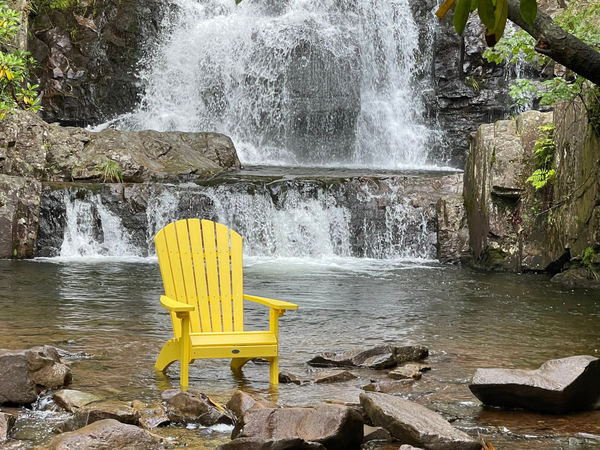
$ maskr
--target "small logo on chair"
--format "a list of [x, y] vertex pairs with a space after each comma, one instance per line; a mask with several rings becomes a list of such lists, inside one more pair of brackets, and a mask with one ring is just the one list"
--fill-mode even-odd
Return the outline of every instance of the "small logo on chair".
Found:
[[232, 352], [234, 354], [238, 354], [240, 351], [237, 349], [233, 349]]

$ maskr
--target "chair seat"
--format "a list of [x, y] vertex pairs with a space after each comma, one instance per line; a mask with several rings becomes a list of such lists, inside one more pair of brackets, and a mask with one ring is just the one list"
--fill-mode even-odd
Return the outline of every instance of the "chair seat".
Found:
[[192, 347], [238, 347], [262, 345], [277, 345], [277, 337], [274, 333], [266, 331], [251, 331], [249, 332], [223, 332], [201, 333], [190, 333]]

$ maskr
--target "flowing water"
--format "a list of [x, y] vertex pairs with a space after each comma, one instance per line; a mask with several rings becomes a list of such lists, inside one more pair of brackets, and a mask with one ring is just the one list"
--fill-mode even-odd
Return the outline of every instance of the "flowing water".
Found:
[[[454, 420], [454, 425], [476, 436], [478, 431], [500, 449], [588, 449], [600, 447], [600, 413], [596, 412], [560, 416], [483, 408], [468, 390], [467, 383], [477, 367], [535, 368], [548, 359], [584, 354], [598, 355], [600, 331], [600, 292], [574, 289], [551, 283], [546, 276], [481, 273], [436, 263], [329, 257], [323, 259], [247, 257], [245, 261], [245, 292], [296, 302], [300, 309], [281, 318], [281, 369], [302, 375], [307, 369], [305, 362], [318, 352], [350, 349], [384, 343], [426, 345], [432, 353], [426, 362], [433, 368], [400, 395], [426, 404]], [[77, 355], [84, 351], [89, 357], [75, 357], [71, 365], [74, 375], [72, 387], [111, 399], [157, 402], [161, 391], [178, 385], [178, 364], [173, 365], [166, 378], [153, 372], [154, 357], [171, 333], [170, 319], [157, 300], [163, 289], [155, 258], [96, 257], [76, 260], [61, 258], [0, 262], [0, 347], [17, 349], [49, 343]], [[205, 360], [191, 365], [190, 386], [224, 403], [239, 388], [267, 397], [275, 395], [268, 388], [268, 367], [249, 363], [240, 379], [229, 370], [227, 361]], [[354, 370], [359, 379], [331, 385], [280, 385], [276, 400], [283, 405], [310, 405], [328, 401], [357, 403], [360, 387], [385, 376], [382, 371]], [[227, 433], [187, 430], [166, 429], [159, 431], [176, 439], [173, 449], [187, 442], [194, 448], [208, 448], [227, 439]], [[246, 310], [246, 323], [251, 327], [265, 326], [268, 319], [255, 308]]]

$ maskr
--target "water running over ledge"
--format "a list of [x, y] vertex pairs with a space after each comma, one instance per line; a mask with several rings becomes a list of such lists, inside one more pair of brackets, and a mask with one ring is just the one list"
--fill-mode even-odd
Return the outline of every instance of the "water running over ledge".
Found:
[[148, 57], [142, 63], [141, 79], [146, 92], [137, 111], [119, 118], [109, 125], [124, 129], [170, 131], [216, 131], [232, 136], [243, 164], [362, 166], [388, 169], [426, 166], [429, 149], [439, 136], [423, 124], [424, 108], [421, 93], [429, 88], [426, 73], [431, 58], [430, 49], [419, 49], [419, 30], [413, 19], [409, 0], [302, 0], [268, 1], [245, 0], [236, 6], [233, 1], [213, 0], [173, 0], [162, 26], [163, 32], [157, 48], [148, 50]]

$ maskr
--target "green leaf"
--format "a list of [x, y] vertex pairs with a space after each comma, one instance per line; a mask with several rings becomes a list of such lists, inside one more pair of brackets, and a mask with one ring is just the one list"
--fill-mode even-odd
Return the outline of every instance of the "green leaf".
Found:
[[520, 0], [520, 9], [521, 15], [524, 20], [527, 24], [532, 25], [536, 19], [537, 13], [537, 4], [536, 0]]
[[484, 25], [489, 29], [493, 29], [495, 25], [494, 5], [492, 0], [479, 0], [478, 13], [481, 20]]
[[470, 11], [471, 12], [475, 11], [478, 7], [479, 0], [471, 0]]
[[495, 37], [495, 41], [498, 42], [502, 36], [504, 32], [506, 24], [508, 12], [508, 0], [496, 0], [496, 7], [494, 12], [495, 18], [495, 25], [493, 31]]
[[468, 19], [470, 11], [471, 0], [458, 0], [455, 7], [454, 12], [454, 25], [456, 32], [460, 35], [462, 35]]

